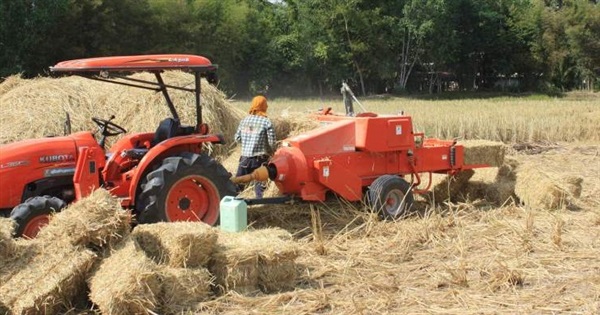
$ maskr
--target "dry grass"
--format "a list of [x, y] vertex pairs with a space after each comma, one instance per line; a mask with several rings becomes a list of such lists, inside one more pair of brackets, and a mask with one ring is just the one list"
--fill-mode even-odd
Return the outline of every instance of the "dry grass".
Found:
[[[584, 99], [562, 99], [556, 98], [538, 99], [504, 98], [457, 100], [445, 100], [431, 101], [400, 98], [380, 99], [366, 99], [360, 101], [368, 111], [384, 114], [396, 114], [403, 110], [408, 115], [412, 116], [416, 131], [424, 132], [427, 136], [445, 139], [483, 139], [510, 143], [519, 142], [596, 141], [600, 140], [600, 97]], [[276, 99], [269, 102], [270, 110], [277, 112], [303, 112], [314, 111], [320, 108], [331, 107], [336, 111], [343, 112], [344, 108], [341, 99], [333, 101]]]

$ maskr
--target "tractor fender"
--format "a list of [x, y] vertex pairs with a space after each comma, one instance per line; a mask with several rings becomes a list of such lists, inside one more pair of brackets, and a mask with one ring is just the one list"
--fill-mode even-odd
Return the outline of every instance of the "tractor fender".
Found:
[[140, 161], [131, 179], [131, 183], [129, 189], [129, 193], [131, 205], [135, 204], [138, 190], [138, 185], [143, 178], [150, 170], [151, 166], [167, 157], [176, 155], [182, 152], [187, 152], [200, 153], [202, 149], [202, 144], [207, 143], [224, 144], [225, 142], [223, 135], [219, 134], [213, 134], [205, 135], [193, 134], [195, 135], [180, 136], [168, 139], [161, 142], [150, 149]]

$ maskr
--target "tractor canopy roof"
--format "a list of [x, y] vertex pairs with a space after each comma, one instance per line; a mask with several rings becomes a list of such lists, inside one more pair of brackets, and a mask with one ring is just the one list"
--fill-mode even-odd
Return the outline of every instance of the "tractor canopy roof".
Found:
[[[202, 122], [202, 115], [200, 103], [201, 77], [205, 77], [209, 83], [216, 84], [218, 80], [216, 73], [218, 66], [205, 57], [196, 55], [178, 54], [156, 54], [150, 55], [116, 56], [79, 59], [63, 61], [50, 68], [53, 73], [69, 75], [77, 75], [91, 79], [161, 92], [174, 119], [179, 120], [179, 116], [167, 90], [173, 89], [191, 92], [195, 95], [196, 119], [196, 129], [200, 129]], [[164, 70], [177, 70], [194, 73], [195, 82], [192, 87], [165, 84], [161, 74]], [[133, 72], [149, 72], [154, 74], [156, 81], [135, 78], [127, 75]]]
[[120, 72], [120, 71], [133, 72], [163, 70], [181, 70], [195, 72], [208, 72], [217, 70], [217, 65], [212, 64], [208, 58], [196, 55], [174, 54], [158, 54], [154, 55], [115, 56], [108, 57], [88, 58], [63, 61], [50, 68], [51, 72], [95, 72], [99, 71]]

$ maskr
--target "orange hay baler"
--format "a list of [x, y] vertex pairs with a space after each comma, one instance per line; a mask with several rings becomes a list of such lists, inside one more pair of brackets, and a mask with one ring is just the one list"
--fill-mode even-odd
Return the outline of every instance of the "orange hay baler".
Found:
[[[251, 174], [232, 179], [237, 183], [272, 179], [282, 194], [288, 196], [279, 200], [296, 197], [303, 201], [325, 201], [328, 193], [333, 193], [349, 201], [358, 201], [365, 200], [385, 217], [394, 219], [403, 216], [411, 206], [414, 200], [413, 193], [422, 194], [430, 189], [432, 173], [453, 175], [464, 170], [491, 166], [486, 164], [468, 165], [464, 164], [464, 147], [453, 140], [443, 140], [426, 138], [423, 133], [414, 133], [411, 116], [401, 115], [379, 115], [372, 113], [363, 113], [356, 116], [343, 116], [331, 114], [329, 109], [314, 117], [323, 125], [314, 130], [284, 140], [267, 165], [260, 168]], [[422, 185], [421, 174], [428, 174], [429, 178], [426, 184]], [[268, 201], [248, 200], [249, 204], [268, 203]]]

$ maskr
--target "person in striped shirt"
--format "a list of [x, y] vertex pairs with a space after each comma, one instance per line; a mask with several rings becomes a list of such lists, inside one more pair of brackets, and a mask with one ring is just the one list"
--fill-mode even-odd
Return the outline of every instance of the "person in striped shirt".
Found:
[[[253, 98], [249, 112], [249, 115], [242, 119], [235, 134], [235, 142], [241, 142], [242, 150], [236, 177], [249, 174], [262, 165], [267, 163], [270, 155], [275, 149], [275, 133], [273, 125], [267, 115], [267, 109], [268, 107], [267, 100], [264, 96], [260, 95]], [[263, 183], [254, 183], [254, 190], [257, 198], [262, 198], [265, 187]]]

